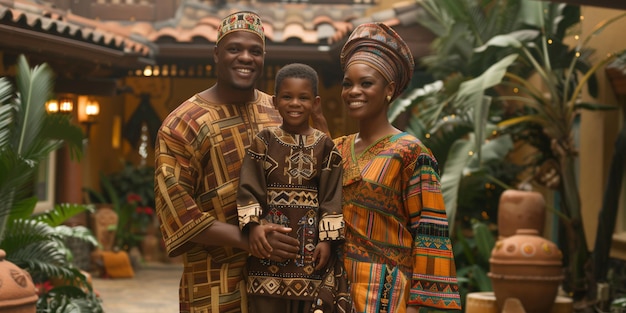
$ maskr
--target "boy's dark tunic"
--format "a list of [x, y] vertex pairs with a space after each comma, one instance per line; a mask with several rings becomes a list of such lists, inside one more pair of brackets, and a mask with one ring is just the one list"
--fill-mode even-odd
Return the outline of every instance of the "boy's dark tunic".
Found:
[[322, 132], [315, 130], [312, 135], [289, 134], [276, 126], [262, 130], [254, 139], [243, 162], [239, 188], [237, 199], [240, 227], [244, 228], [250, 222], [262, 223], [269, 222], [293, 228], [291, 235], [300, 241], [299, 258], [281, 263], [250, 257], [247, 266], [248, 272], [247, 283], [248, 293], [256, 295], [304, 300], [312, 300], [314, 290], [320, 285], [323, 271], [314, 271], [313, 253], [317, 243], [321, 241], [343, 239], [343, 219], [341, 213], [341, 158], [332, 140]]

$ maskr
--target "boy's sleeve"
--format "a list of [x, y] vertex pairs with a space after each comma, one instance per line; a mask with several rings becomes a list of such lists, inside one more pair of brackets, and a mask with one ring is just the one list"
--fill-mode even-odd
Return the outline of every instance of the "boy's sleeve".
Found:
[[263, 208], [267, 206], [267, 198], [266, 177], [264, 169], [265, 155], [267, 151], [267, 143], [263, 138], [257, 135], [248, 149], [242, 163], [238, 190], [237, 195], [237, 205], [239, 224], [241, 230], [250, 222], [259, 223], [263, 212]]

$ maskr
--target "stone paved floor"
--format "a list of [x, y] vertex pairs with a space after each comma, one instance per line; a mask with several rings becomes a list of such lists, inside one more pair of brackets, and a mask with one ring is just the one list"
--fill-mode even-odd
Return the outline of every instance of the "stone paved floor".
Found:
[[147, 264], [141, 266], [135, 270], [135, 277], [126, 279], [115, 279], [93, 278], [93, 287], [103, 300], [104, 313], [178, 313], [178, 287], [182, 268], [182, 264]]

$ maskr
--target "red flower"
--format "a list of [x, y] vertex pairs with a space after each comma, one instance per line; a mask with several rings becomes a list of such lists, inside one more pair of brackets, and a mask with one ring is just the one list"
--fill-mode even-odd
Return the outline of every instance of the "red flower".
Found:
[[35, 286], [37, 290], [37, 294], [40, 295], [48, 293], [53, 287], [52, 283], [49, 281], [44, 281], [46, 282], [36, 283]]
[[146, 206], [144, 207], [136, 207], [136, 209], [135, 209], [137, 214], [141, 214], [150, 215], [150, 216], [154, 214], [154, 212], [153, 208]]
[[131, 193], [127, 195], [127, 202], [132, 203], [137, 203], [141, 202], [142, 199], [140, 195], [133, 193]]

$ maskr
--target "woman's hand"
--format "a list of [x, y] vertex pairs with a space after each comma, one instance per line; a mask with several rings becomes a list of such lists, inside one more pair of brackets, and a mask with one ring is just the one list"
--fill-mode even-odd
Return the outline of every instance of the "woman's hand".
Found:
[[331, 244], [330, 241], [322, 241], [317, 244], [315, 250], [314, 249], [313, 259], [316, 265], [314, 270], [319, 270], [324, 268], [327, 264], [330, 257]]

